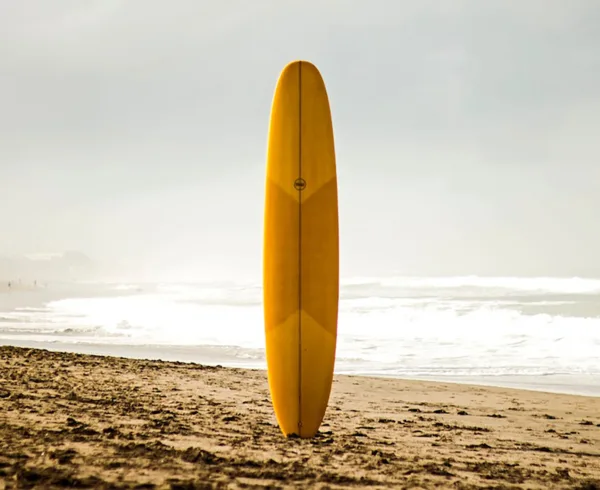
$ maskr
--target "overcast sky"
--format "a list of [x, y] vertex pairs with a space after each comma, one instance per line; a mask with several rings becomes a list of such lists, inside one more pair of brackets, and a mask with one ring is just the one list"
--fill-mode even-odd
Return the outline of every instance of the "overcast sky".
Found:
[[133, 263], [158, 277], [166, 272], [191, 278], [244, 276], [260, 280], [266, 138], [271, 99], [279, 73], [288, 61], [300, 58], [314, 62], [321, 71], [330, 95], [336, 140], [340, 203], [341, 272], [343, 276], [388, 274], [600, 275], [600, 3], [596, 0], [456, 0], [450, 1], [246, 0], [85, 0], [0, 1], [0, 253], [80, 250], [100, 261]]

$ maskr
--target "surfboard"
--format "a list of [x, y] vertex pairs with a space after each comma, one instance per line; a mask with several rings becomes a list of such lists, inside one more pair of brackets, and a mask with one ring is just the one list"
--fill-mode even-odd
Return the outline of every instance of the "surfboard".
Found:
[[285, 66], [278, 79], [272, 102], [268, 137], [265, 199], [263, 265], [263, 294], [267, 371], [272, 403], [279, 426], [285, 436], [313, 437], [322, 423], [331, 392], [336, 349], [339, 293], [339, 246], [337, 176], [333, 129], [329, 101], [324, 81], [317, 67], [308, 61], [294, 61]]

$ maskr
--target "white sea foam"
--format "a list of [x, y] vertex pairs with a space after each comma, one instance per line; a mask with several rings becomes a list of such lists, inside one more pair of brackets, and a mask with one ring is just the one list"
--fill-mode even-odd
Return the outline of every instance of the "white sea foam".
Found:
[[[414, 376], [462, 376], [575, 374], [600, 376], [600, 296], [600, 280], [575, 278], [489, 278], [471, 277], [437, 278], [396, 278], [357, 278], [342, 281], [338, 330], [337, 371], [344, 372]], [[58, 343], [79, 346], [129, 347], [133, 350], [154, 347], [180, 349], [197, 353], [199, 362], [210, 348], [211, 359], [221, 355], [225, 364], [264, 367], [264, 338], [261, 289], [259, 284], [129, 284], [102, 284], [82, 298], [80, 294], [49, 301], [43, 306], [0, 311], [0, 341], [4, 343], [19, 342]]]

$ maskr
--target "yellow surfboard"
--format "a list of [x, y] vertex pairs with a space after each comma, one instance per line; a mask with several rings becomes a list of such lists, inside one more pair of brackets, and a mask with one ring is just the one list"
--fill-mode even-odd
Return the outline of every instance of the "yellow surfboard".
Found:
[[280, 427], [285, 437], [293, 435], [309, 438], [315, 435], [323, 420], [331, 390], [336, 348], [339, 289], [339, 253], [337, 180], [333, 130], [328, 97], [322, 77], [314, 65], [305, 61], [296, 61], [287, 65], [280, 74], [272, 102], [267, 153], [263, 275], [266, 352], [269, 385], [274, 409]]

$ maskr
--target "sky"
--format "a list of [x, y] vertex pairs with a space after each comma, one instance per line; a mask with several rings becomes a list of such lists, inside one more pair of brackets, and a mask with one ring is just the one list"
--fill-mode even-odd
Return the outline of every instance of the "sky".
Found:
[[323, 75], [331, 102], [338, 170], [341, 276], [410, 275], [561, 275], [600, 276], [600, 34], [600, 3], [595, 0], [437, 0], [372, 0], [363, 3], [344, 0], [224, 0], [217, 2], [190, 0], [32, 0], [28, 2], [0, 2], [0, 255], [79, 250], [103, 264], [118, 264], [147, 277], [197, 278], [261, 278], [266, 143], [270, 105], [278, 75], [288, 62], [301, 58], [315, 63]]

